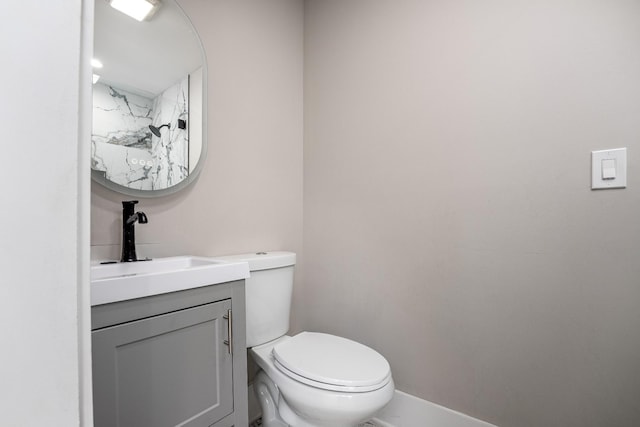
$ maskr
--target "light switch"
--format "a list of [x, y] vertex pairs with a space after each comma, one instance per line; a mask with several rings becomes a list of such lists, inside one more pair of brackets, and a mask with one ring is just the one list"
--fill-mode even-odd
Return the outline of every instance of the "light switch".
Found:
[[627, 163], [626, 159], [627, 153], [627, 148], [620, 148], [618, 149], [592, 151], [592, 189], [603, 189], [626, 188], [627, 172], [626, 174]]
[[605, 180], [615, 179], [616, 177], [616, 163], [615, 159], [604, 159], [601, 166], [602, 168], [602, 179]]

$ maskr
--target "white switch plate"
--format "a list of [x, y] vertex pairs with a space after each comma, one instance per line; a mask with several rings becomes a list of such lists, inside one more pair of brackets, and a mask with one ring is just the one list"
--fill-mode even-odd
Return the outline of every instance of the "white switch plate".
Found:
[[[604, 150], [596, 151], [592, 151], [592, 189], [603, 189], [626, 188], [627, 174], [626, 175], [627, 165], [627, 148], [619, 148], [617, 149]], [[603, 173], [602, 168], [603, 160], [615, 160], [615, 178], [611, 179], [603, 179]]]

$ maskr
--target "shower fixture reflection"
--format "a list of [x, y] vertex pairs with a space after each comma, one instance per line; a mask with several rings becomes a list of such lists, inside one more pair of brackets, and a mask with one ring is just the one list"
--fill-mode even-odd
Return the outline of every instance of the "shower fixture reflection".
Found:
[[[161, 132], [160, 130], [164, 127], [171, 128], [170, 123], [167, 123], [157, 127], [153, 125], [149, 125], [149, 128], [154, 135], [158, 137], [161, 137]], [[178, 129], [186, 129], [186, 120], [180, 119], [178, 119]]]
[[150, 130], [155, 136], [160, 137], [161, 137], [161, 132], [160, 130], [164, 127], [166, 127], [170, 129], [170, 125], [171, 124], [167, 123], [157, 127], [153, 125], [149, 125], [149, 128]]

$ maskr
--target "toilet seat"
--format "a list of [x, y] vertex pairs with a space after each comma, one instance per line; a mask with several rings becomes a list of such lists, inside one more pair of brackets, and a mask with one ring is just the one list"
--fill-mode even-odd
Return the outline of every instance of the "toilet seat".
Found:
[[386, 359], [374, 350], [357, 342], [344, 338], [322, 333], [303, 332], [274, 346], [272, 352], [274, 364], [280, 372], [297, 381], [318, 388], [327, 390], [349, 392], [368, 392], [383, 388], [391, 379], [390, 367]]

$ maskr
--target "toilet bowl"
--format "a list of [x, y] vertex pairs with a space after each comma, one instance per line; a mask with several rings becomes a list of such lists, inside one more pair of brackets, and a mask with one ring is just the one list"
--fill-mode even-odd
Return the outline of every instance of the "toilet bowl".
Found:
[[[278, 426], [314, 427], [321, 426], [341, 427], [354, 426], [369, 419], [392, 399], [394, 384], [388, 364], [384, 358], [373, 350], [355, 342], [332, 335], [304, 332], [293, 337], [285, 336], [250, 350], [251, 355], [263, 372], [259, 374], [254, 383], [263, 411], [263, 425], [267, 427]], [[319, 347], [325, 345], [325, 352], [317, 351]]]
[[248, 262], [251, 275], [245, 282], [247, 347], [251, 356], [260, 369], [254, 380], [254, 389], [261, 408], [264, 427], [352, 427], [371, 418], [391, 400], [394, 392], [394, 383], [389, 365], [385, 358], [373, 349], [351, 340], [329, 334], [314, 332], [302, 332], [293, 336], [288, 336], [290, 307], [293, 284], [293, 269], [296, 254], [289, 252], [260, 253], [229, 256], [221, 259]]

